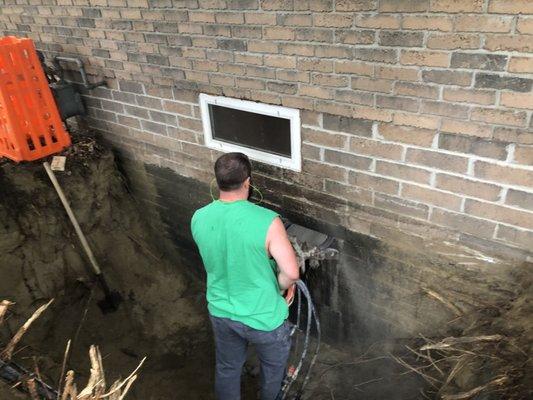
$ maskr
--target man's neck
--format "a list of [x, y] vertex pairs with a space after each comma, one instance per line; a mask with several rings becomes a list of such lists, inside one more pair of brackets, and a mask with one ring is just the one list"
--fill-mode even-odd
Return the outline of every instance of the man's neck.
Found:
[[242, 200], [247, 200], [248, 196], [248, 195], [247, 191], [241, 190], [236, 190], [234, 191], [220, 191], [219, 200], [225, 202], [232, 202]]

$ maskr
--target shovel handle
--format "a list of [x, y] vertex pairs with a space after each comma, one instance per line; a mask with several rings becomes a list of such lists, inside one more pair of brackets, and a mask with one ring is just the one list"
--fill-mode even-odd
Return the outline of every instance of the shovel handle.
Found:
[[44, 162], [43, 165], [51, 181], [72, 224], [84, 250], [96, 275], [101, 275], [101, 270], [95, 257], [91, 249], [83, 232], [82, 231], [74, 213], [71, 208], [69, 203], [55, 175], [48, 162]]

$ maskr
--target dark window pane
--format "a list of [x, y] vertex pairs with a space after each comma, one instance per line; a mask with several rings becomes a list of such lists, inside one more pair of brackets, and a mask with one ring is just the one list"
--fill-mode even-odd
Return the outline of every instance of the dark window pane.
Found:
[[214, 105], [209, 105], [211, 120], [212, 134], [213, 138], [218, 140], [288, 157], [291, 157], [290, 124], [289, 119], [275, 117]]

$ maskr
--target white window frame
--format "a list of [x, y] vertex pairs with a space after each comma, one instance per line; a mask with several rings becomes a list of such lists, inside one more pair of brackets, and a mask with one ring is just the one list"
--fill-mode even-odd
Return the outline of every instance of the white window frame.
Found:
[[[298, 109], [284, 107], [225, 97], [208, 95], [203, 93], [199, 95], [199, 101], [202, 119], [205, 142], [205, 145], [210, 148], [225, 152], [242, 152], [252, 159], [276, 166], [300, 172], [301, 170], [301, 143], [300, 120], [300, 113]], [[290, 124], [291, 157], [287, 157], [239, 145], [226, 142], [213, 138], [211, 120], [209, 110], [209, 105], [216, 105], [249, 112], [281, 118], [288, 119]]]

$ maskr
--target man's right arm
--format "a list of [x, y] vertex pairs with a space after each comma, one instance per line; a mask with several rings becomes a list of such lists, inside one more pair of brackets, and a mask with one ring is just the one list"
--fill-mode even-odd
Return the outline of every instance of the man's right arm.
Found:
[[276, 217], [269, 228], [267, 235], [266, 247], [270, 255], [274, 258], [278, 265], [279, 270], [278, 277], [278, 282], [281, 289], [286, 290], [296, 282], [299, 278], [299, 268], [295, 252], [289, 239], [283, 223], [279, 217]]

